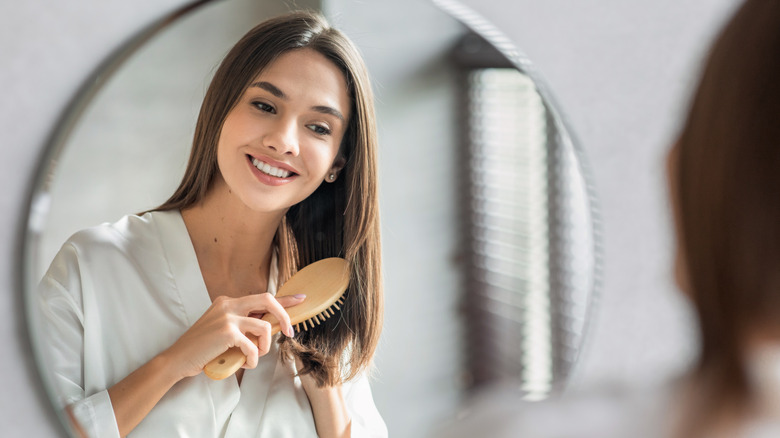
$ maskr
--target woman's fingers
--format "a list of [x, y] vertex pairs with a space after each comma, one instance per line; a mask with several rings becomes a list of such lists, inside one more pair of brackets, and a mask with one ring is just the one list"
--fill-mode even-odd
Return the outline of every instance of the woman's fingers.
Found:
[[215, 298], [211, 306], [167, 351], [179, 366], [179, 372], [183, 377], [197, 375], [206, 364], [230, 347], [238, 347], [247, 359], [245, 368], [255, 368], [258, 357], [267, 354], [270, 349], [271, 337], [271, 324], [256, 317], [266, 313], [272, 313], [280, 323], [281, 331], [289, 336], [294, 336], [289, 316], [283, 308], [300, 304], [305, 296], [285, 297], [278, 301], [269, 293], [236, 298], [223, 296]]
[[256, 341], [259, 355], [261, 356], [269, 352], [272, 335], [271, 323], [254, 317], [245, 317], [239, 322], [239, 326], [242, 332]]
[[295, 295], [281, 297], [277, 298], [277, 300], [281, 306], [285, 308], [292, 307], [299, 304], [303, 302], [306, 297], [306, 294], [297, 294]]
[[245, 368], [254, 368], [257, 366], [258, 360], [260, 354], [259, 349], [247, 336], [242, 336], [237, 339], [236, 346], [240, 348], [241, 352], [243, 353], [246, 358]]
[[258, 357], [267, 354], [270, 350], [271, 341], [272, 337], [271, 332], [271, 324], [266, 321], [251, 317], [244, 317], [239, 323], [240, 330], [247, 335], [241, 336], [248, 341], [251, 346], [246, 345], [246, 351], [244, 345], [244, 340], [241, 340], [241, 345], [237, 344], [247, 358], [247, 362], [244, 368], [253, 368], [257, 365]]
[[282, 333], [290, 337], [294, 336], [294, 332], [288, 315], [284, 308], [300, 304], [306, 296], [301, 294], [295, 296], [283, 297], [278, 300], [269, 293], [263, 293], [261, 294], [245, 296], [236, 300], [238, 306], [237, 313], [244, 315], [248, 315], [254, 313], [270, 313], [275, 316], [279, 322]]

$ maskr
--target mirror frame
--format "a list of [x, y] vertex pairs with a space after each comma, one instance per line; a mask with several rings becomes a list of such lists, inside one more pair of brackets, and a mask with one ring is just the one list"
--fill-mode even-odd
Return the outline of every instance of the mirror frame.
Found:
[[[22, 230], [17, 234], [16, 251], [19, 255], [14, 266], [17, 294], [14, 308], [22, 323], [17, 327], [24, 348], [22, 366], [30, 369], [35, 381], [32, 389], [39, 401], [46, 406], [43, 416], [51, 423], [57, 423], [56, 430], [62, 436], [71, 436], [72, 430], [64, 414], [56, 410], [52, 401], [54, 390], [49, 377], [39, 367], [41, 357], [32, 341], [35, 331], [28, 292], [36, 287], [34, 270], [42, 227], [49, 212], [51, 175], [74, 128], [95, 96], [118, 69], [148, 41], [174, 23], [203, 6], [219, 0], [195, 0], [144, 26], [115, 49], [86, 78], [61, 113], [43, 147], [30, 182], [21, 222]], [[601, 222], [591, 171], [580, 145], [561, 112], [546, 83], [526, 55], [515, 47], [509, 38], [475, 11], [456, 0], [428, 0], [436, 7], [491, 44], [517, 68], [534, 82], [538, 92], [551, 115], [563, 143], [571, 147], [583, 179], [590, 217], [593, 248], [593, 275], [585, 308], [584, 323], [575, 360], [564, 384], [568, 385], [576, 375], [582, 354], [587, 346], [602, 286], [603, 256]]]

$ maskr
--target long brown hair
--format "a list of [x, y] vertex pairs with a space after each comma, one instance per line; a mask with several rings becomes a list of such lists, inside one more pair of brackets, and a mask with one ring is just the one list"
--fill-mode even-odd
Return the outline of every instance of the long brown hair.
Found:
[[747, 341], [757, 330], [780, 328], [780, 1], [750, 0], [742, 5], [717, 38], [710, 52], [678, 143], [673, 150], [672, 197], [675, 202], [681, 261], [687, 287], [697, 313], [701, 340], [701, 350], [693, 377], [698, 409], [688, 425], [704, 424], [722, 414], [745, 415], [750, 407], [752, 391], [745, 361]]
[[306, 48], [322, 54], [343, 72], [352, 104], [349, 121], [339, 152], [346, 162], [336, 182], [323, 184], [308, 198], [288, 210], [277, 232], [275, 241], [280, 255], [280, 281], [284, 281], [300, 268], [320, 259], [337, 256], [345, 258], [351, 265], [351, 280], [341, 312], [313, 329], [297, 333], [294, 340], [282, 340], [281, 345], [282, 354], [300, 357], [304, 365], [300, 373], [312, 373], [320, 385], [332, 385], [352, 378], [370, 363], [381, 333], [383, 309], [376, 158], [377, 142], [373, 98], [367, 70], [357, 49], [341, 32], [330, 27], [322, 16], [308, 12], [292, 12], [263, 22], [247, 33], [228, 53], [217, 70], [204, 98], [196, 126], [191, 154], [182, 182], [172, 196], [155, 210], [187, 209], [203, 199], [219, 172], [217, 165], [217, 144], [225, 118], [251, 83], [264, 68], [285, 52]]

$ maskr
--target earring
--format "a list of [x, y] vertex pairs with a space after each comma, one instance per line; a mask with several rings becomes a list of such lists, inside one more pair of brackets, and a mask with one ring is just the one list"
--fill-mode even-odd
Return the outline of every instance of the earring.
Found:
[[331, 183], [332, 182], [334, 181], [336, 177], [334, 173], [330, 173], [332, 174], [329, 174], [328, 179]]

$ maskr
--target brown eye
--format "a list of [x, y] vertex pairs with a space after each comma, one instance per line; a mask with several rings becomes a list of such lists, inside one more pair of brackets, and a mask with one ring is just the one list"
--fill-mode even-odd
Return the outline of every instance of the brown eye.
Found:
[[276, 113], [276, 111], [274, 107], [266, 103], [257, 101], [258, 102], [252, 102], [252, 105], [259, 109], [260, 111], [267, 112], [274, 114]]
[[308, 128], [314, 132], [319, 135], [330, 135], [332, 131], [328, 128], [324, 126], [316, 124], [310, 124], [312, 125], [308, 125]]

